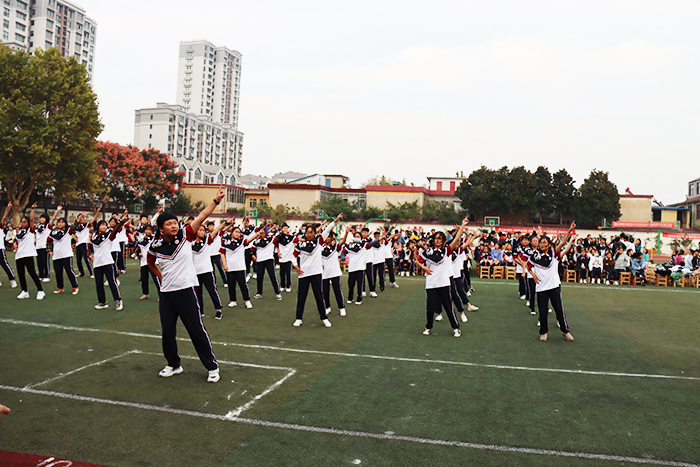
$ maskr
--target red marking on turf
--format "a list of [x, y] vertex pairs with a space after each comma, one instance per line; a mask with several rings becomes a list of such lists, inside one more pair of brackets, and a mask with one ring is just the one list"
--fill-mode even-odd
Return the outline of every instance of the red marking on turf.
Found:
[[12, 452], [0, 450], [0, 464], [4, 467], [107, 467], [95, 464], [82, 462], [72, 461], [49, 456]]

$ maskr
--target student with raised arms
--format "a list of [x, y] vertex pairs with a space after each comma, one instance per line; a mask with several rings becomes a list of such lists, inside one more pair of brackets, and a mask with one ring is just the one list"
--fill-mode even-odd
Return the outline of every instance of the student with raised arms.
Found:
[[167, 364], [158, 375], [162, 377], [169, 377], [183, 372], [176, 342], [176, 327], [178, 318], [182, 321], [202, 363], [208, 371], [207, 382], [214, 383], [220, 380], [219, 368], [209, 337], [201, 318], [199, 303], [195, 289], [198, 283], [192, 251], [192, 243], [196, 238], [196, 233], [204, 222], [220, 203], [226, 194], [224, 189], [220, 188], [215, 198], [195, 219], [184, 228], [180, 228], [178, 220], [174, 214], [167, 212], [162, 213], [157, 220], [158, 232], [148, 251], [147, 263], [149, 267], [157, 277], [161, 284], [159, 310], [162, 328], [162, 345]]
[[72, 227], [68, 226], [66, 219], [62, 217], [56, 222], [57, 217], [63, 206], [58, 206], [49, 224], [50, 231], [49, 238], [53, 243], [53, 262], [57, 287], [54, 294], [64, 293], [64, 280], [63, 273], [65, 272], [72, 286], [72, 295], [77, 295], [79, 291], [77, 278], [73, 268], [72, 232]]

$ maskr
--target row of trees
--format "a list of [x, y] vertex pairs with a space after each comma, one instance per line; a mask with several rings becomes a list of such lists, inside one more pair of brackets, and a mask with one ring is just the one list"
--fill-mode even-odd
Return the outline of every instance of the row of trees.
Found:
[[553, 174], [545, 167], [539, 166], [535, 172], [531, 172], [521, 166], [512, 168], [504, 167], [494, 170], [483, 166], [467, 177], [456, 190], [456, 196], [462, 200], [462, 207], [478, 218], [482, 216], [527, 213], [541, 221], [544, 215], [549, 218], [556, 217], [561, 222], [564, 217], [576, 219], [579, 225], [585, 226], [599, 225], [602, 219], [617, 220], [620, 216], [619, 196], [616, 185], [609, 180], [607, 172], [592, 170], [588, 178], [577, 188], [571, 176], [564, 168]]

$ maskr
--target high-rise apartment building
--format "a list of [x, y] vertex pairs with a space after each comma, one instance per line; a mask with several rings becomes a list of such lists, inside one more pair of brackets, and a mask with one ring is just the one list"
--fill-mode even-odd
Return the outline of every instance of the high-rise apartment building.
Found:
[[213, 121], [211, 117], [188, 112], [183, 106], [158, 103], [157, 107], [136, 110], [135, 121], [134, 146], [144, 149], [153, 148], [170, 155], [177, 163], [180, 169], [185, 174], [184, 181], [189, 184], [219, 184], [236, 185], [241, 172], [243, 134], [237, 131], [232, 125]]
[[85, 10], [72, 2], [64, 0], [2, 0], [3, 23], [2, 28], [2, 43], [16, 50], [20, 49], [30, 52], [40, 48], [45, 49], [57, 47], [65, 57], [74, 57], [86, 67], [89, 80], [92, 80], [94, 63], [96, 32], [96, 22], [85, 15]]
[[192, 113], [210, 116], [216, 122], [233, 125], [237, 129], [238, 118], [241, 69], [241, 54], [237, 51], [222, 47], [217, 47], [206, 40], [180, 42], [176, 103]]
[[176, 105], [158, 103], [156, 107], [136, 110], [135, 121], [134, 145], [144, 149], [153, 148], [170, 155], [185, 174], [184, 181], [189, 184], [218, 184], [237, 185], [241, 173], [243, 134], [237, 130], [238, 118], [241, 63], [241, 53], [224, 47], [216, 47], [208, 41], [180, 42]]

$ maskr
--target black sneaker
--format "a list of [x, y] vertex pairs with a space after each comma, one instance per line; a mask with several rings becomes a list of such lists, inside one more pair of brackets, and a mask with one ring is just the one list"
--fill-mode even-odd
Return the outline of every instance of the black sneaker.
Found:
[[215, 319], [220, 320], [222, 317], [222, 312], [219, 310], [217, 310], [215, 315]]

